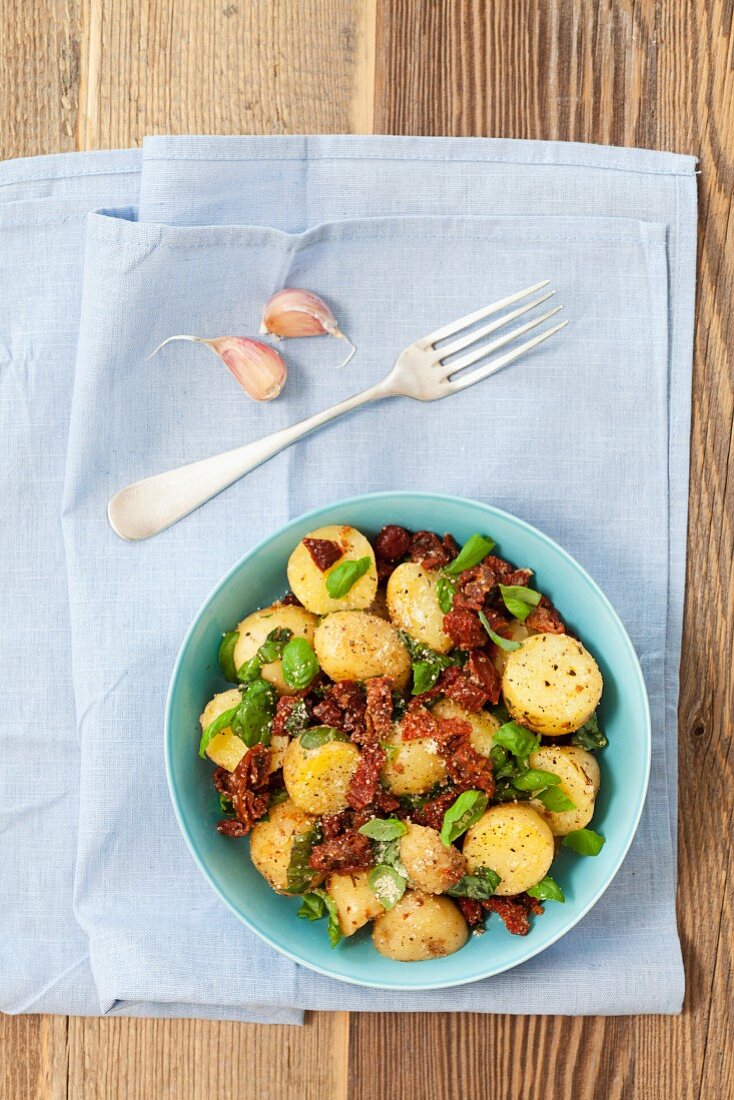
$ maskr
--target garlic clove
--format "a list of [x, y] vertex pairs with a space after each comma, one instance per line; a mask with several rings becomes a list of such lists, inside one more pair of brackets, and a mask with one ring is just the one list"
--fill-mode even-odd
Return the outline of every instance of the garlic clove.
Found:
[[264, 307], [260, 329], [261, 334], [268, 333], [278, 338], [287, 338], [317, 336], [326, 334], [343, 339], [350, 345], [351, 351], [348, 357], [340, 366], [347, 365], [357, 349], [339, 328], [335, 317], [328, 305], [315, 293], [297, 288], [285, 288], [272, 295]]
[[210, 347], [230, 371], [244, 391], [256, 401], [267, 401], [276, 398], [284, 387], [287, 376], [287, 369], [283, 358], [274, 348], [259, 341], [244, 337], [228, 336], [209, 339], [191, 335], [176, 335], [164, 340], [148, 357], [154, 355], [167, 344], [174, 341], [187, 341], [205, 344]]

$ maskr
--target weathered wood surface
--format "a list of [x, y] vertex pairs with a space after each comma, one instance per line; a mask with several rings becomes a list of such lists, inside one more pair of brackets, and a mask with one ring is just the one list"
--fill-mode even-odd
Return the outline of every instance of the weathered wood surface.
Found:
[[731, 0], [234, 0], [33, 0], [0, 0], [0, 157], [138, 144], [146, 133], [376, 132], [542, 138], [638, 145], [694, 153], [701, 157], [701, 202], [687, 603], [680, 717], [681, 810], [679, 911], [688, 978], [686, 1006], [681, 1018], [564, 1019], [542, 1017], [311, 1015], [303, 1029], [191, 1021], [91, 1020], [40, 1017], [0, 1018], [0, 1095], [6, 1100], [141, 1100], [161, 1096], [283, 1100], [418, 1100], [456, 1096], [539, 1098], [551, 1087], [557, 1097], [726, 1100], [734, 1094], [732, 1014], [732, 919], [726, 903], [732, 880], [733, 585], [734, 519], [732, 346], [734, 274], [734, 75]]

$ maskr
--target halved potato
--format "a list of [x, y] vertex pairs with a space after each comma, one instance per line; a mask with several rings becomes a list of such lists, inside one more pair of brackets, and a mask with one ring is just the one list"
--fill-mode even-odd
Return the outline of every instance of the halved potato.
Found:
[[283, 759], [283, 775], [284, 783], [290, 797], [298, 808], [312, 814], [333, 814], [347, 808], [347, 790], [360, 759], [360, 752], [353, 743], [339, 740], [330, 741], [312, 749], [305, 749], [299, 738], [294, 738], [288, 746]]
[[455, 952], [465, 945], [469, 936], [467, 924], [458, 908], [448, 897], [428, 894], [408, 889], [393, 909], [377, 917], [374, 924], [373, 941], [378, 953], [398, 961], [418, 961], [445, 956]]
[[[532, 636], [536, 633], [523, 622], [513, 619], [507, 632], [508, 640], [522, 643]], [[499, 673], [503, 673], [510, 653], [495, 645], [495, 650], [493, 658], [493, 662]]]
[[437, 742], [430, 738], [417, 738], [403, 742], [400, 725], [396, 725], [386, 740], [392, 748], [388, 753], [388, 758], [381, 772], [381, 776], [389, 790], [395, 795], [424, 794], [447, 777], [446, 765], [438, 750]]
[[340, 928], [344, 936], [350, 936], [384, 911], [383, 905], [376, 897], [368, 883], [368, 871], [359, 871], [351, 874], [331, 874], [327, 881], [327, 891], [336, 904]]
[[[272, 630], [286, 628], [296, 637], [303, 637], [312, 644], [317, 621], [317, 616], [301, 607], [289, 605], [284, 606], [272, 606], [252, 613], [239, 623], [237, 628], [239, 636], [234, 648], [233, 659], [237, 671], [253, 657]], [[278, 660], [264, 665], [261, 671], [262, 677], [272, 684], [280, 694], [291, 695], [296, 691], [286, 684], [282, 672], [282, 662]]]
[[250, 835], [250, 854], [253, 864], [258, 871], [269, 883], [276, 892], [281, 893], [287, 892], [287, 875], [293, 843], [296, 836], [307, 831], [313, 826], [315, 818], [301, 810], [292, 801], [288, 800], [271, 808], [266, 819], [256, 822]]
[[437, 830], [409, 822], [406, 833], [399, 840], [400, 860], [407, 873], [410, 884], [414, 887], [427, 893], [436, 894], [444, 893], [462, 877], [465, 871], [465, 864], [462, 854], [452, 845], [448, 846], [444, 845]]
[[[214, 736], [205, 750], [206, 754], [214, 763], [228, 771], [233, 772], [247, 751], [245, 744], [229, 727], [225, 728]], [[233, 688], [214, 696], [206, 706], [199, 719], [202, 732], [223, 713], [240, 703], [242, 697], [238, 688]]]
[[[368, 607], [375, 598], [378, 580], [374, 552], [368, 540], [355, 528], [348, 526], [329, 525], [310, 532], [305, 538], [329, 540], [338, 544], [342, 551], [342, 557], [324, 572], [319, 569], [303, 541], [299, 542], [290, 557], [287, 566], [288, 581], [292, 591], [308, 610], [320, 615], [340, 610], [362, 609]], [[344, 597], [338, 599], [329, 595], [325, 582], [332, 571], [347, 560], [358, 560], [365, 557], [370, 559], [370, 569], [357, 580]]]
[[586, 826], [592, 819], [596, 796], [600, 783], [600, 769], [596, 758], [589, 752], [578, 746], [543, 746], [529, 757], [529, 767], [547, 771], [559, 776], [561, 781], [558, 787], [575, 805], [576, 809], [560, 812], [547, 811], [541, 802], [532, 802], [548, 823], [554, 835], [561, 836]]
[[321, 669], [333, 680], [364, 680], [379, 676], [389, 676], [397, 690], [402, 690], [407, 684], [412, 669], [409, 654], [392, 623], [368, 612], [354, 610], [333, 613], [325, 617], [315, 631], [314, 646]]
[[437, 652], [446, 654], [453, 646], [453, 640], [443, 631], [443, 615], [436, 593], [436, 584], [439, 577], [438, 571], [427, 571], [418, 563], [407, 562], [398, 566], [389, 577], [387, 584], [387, 604], [392, 621], [412, 637]]
[[553, 835], [547, 822], [531, 807], [524, 803], [509, 803], [492, 806], [467, 832], [462, 849], [468, 872], [472, 873], [480, 867], [490, 867], [502, 878], [495, 894], [505, 896], [521, 893], [544, 878], [550, 868], [554, 855]]
[[470, 739], [472, 747], [484, 756], [488, 756], [493, 746], [494, 735], [501, 724], [495, 717], [486, 711], [482, 710], [472, 713], [467, 711], [451, 700], [442, 698], [432, 709], [432, 713], [439, 718], [462, 720], [470, 724], [472, 728]]
[[516, 721], [541, 734], [558, 735], [576, 731], [587, 721], [599, 703], [603, 685], [600, 671], [594, 659], [580, 642], [566, 635], [542, 633], [528, 638], [520, 649], [509, 654], [502, 680], [502, 689], [507, 708]]

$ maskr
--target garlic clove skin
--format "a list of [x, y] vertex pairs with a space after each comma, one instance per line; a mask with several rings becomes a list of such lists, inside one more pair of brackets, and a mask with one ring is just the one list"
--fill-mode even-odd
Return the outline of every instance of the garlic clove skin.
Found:
[[176, 335], [164, 340], [150, 355], [155, 355], [163, 346], [174, 341], [186, 341], [204, 344], [211, 348], [232, 374], [245, 392], [256, 401], [270, 401], [281, 393], [287, 379], [287, 368], [282, 356], [272, 347], [256, 340], [244, 337], [228, 336], [209, 339], [191, 335]]
[[309, 291], [292, 288], [285, 288], [272, 295], [264, 307], [260, 329], [261, 334], [268, 333], [278, 338], [315, 336], [327, 334], [343, 338], [332, 311], [320, 297]]

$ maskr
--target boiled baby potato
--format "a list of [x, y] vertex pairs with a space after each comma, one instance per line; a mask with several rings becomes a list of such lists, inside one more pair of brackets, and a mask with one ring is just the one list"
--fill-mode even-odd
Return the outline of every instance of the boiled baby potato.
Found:
[[[276, 605], [252, 613], [239, 623], [237, 628], [239, 636], [234, 649], [233, 658], [235, 667], [238, 671], [247, 661], [253, 658], [272, 630], [286, 628], [290, 630], [294, 637], [301, 637], [312, 643], [317, 620], [317, 616], [303, 608], [289, 605], [283, 606]], [[280, 694], [291, 695], [297, 690], [288, 686], [283, 678], [281, 661], [277, 660], [263, 666], [261, 672], [262, 677], [273, 685]]]
[[502, 680], [502, 687], [505, 703], [513, 719], [541, 734], [557, 735], [569, 733], [580, 728], [596, 709], [602, 692], [602, 677], [595, 660], [580, 642], [566, 635], [542, 633], [528, 638], [519, 649], [509, 654]]
[[592, 819], [596, 796], [600, 783], [600, 770], [596, 757], [579, 746], [543, 746], [529, 757], [529, 767], [547, 771], [559, 776], [561, 781], [558, 787], [575, 805], [576, 809], [560, 812], [547, 811], [539, 801], [537, 807], [548, 823], [553, 834], [560, 836], [585, 827]]
[[521, 893], [544, 878], [550, 868], [554, 855], [553, 835], [549, 826], [540, 814], [526, 804], [507, 804], [492, 806], [467, 832], [463, 847], [463, 853], [468, 872], [472, 873], [481, 867], [490, 867], [502, 878], [494, 893], [506, 896]]
[[315, 630], [314, 647], [321, 669], [333, 680], [365, 680], [373, 677], [386, 676], [391, 678], [397, 691], [406, 687], [411, 671], [410, 657], [394, 626], [378, 616], [362, 611], [353, 610], [336, 612], [326, 616]]
[[388, 752], [386, 762], [382, 769], [381, 776], [387, 787], [394, 795], [424, 794], [447, 777], [446, 765], [438, 750], [437, 742], [430, 738], [417, 738], [406, 741], [402, 740], [401, 726], [397, 725], [386, 739], [387, 744], [392, 747]]
[[327, 880], [327, 891], [336, 904], [339, 925], [343, 935], [348, 937], [384, 911], [384, 907], [376, 897], [368, 883], [368, 871], [359, 871], [351, 874], [332, 873]]
[[432, 712], [436, 717], [444, 719], [456, 719], [466, 722], [471, 725], [470, 743], [475, 750], [484, 756], [488, 756], [493, 746], [495, 733], [499, 729], [501, 724], [494, 716], [483, 710], [473, 713], [467, 711], [451, 700], [443, 699], [432, 708]]
[[419, 961], [446, 956], [455, 952], [465, 945], [469, 934], [467, 924], [457, 906], [447, 897], [423, 893], [416, 890], [407, 890], [393, 909], [377, 917], [374, 924], [373, 939], [375, 947], [380, 954], [397, 961]]
[[267, 818], [257, 822], [254, 826], [250, 835], [250, 853], [253, 864], [258, 871], [278, 893], [287, 892], [287, 873], [291, 855], [291, 851], [295, 837], [311, 829], [314, 824], [315, 818], [302, 811], [292, 801], [288, 800], [271, 807]]
[[[226, 727], [212, 738], [205, 751], [207, 756], [216, 764], [230, 772], [234, 771], [248, 750], [242, 739], [232, 732], [231, 727]], [[199, 719], [202, 732], [223, 713], [241, 702], [242, 696], [236, 687], [214, 696], [206, 706]]]
[[[299, 542], [290, 557], [287, 566], [287, 576], [291, 590], [309, 611], [322, 615], [339, 610], [362, 609], [368, 607], [375, 598], [378, 580], [374, 552], [368, 540], [355, 527], [331, 525], [310, 532], [305, 538], [328, 540], [337, 543], [343, 555], [322, 573], [303, 541]], [[367, 572], [359, 578], [344, 596], [338, 599], [330, 596], [325, 583], [331, 572], [347, 560], [355, 561], [366, 557], [370, 558], [370, 566]]]
[[299, 809], [316, 815], [336, 813], [347, 808], [347, 791], [360, 759], [360, 752], [353, 743], [341, 740], [329, 741], [311, 749], [304, 748], [299, 737], [291, 741], [286, 750], [283, 762], [283, 775], [284, 783], [290, 797]]
[[[523, 622], [513, 619], [506, 633], [507, 640], [522, 643], [532, 636], [536, 633]], [[495, 646], [495, 651], [493, 655], [493, 663], [500, 674], [503, 674], [510, 652], [503, 650], [500, 646]]]
[[408, 823], [406, 833], [400, 838], [399, 845], [400, 860], [407, 873], [410, 885], [429, 894], [441, 894], [456, 884], [465, 872], [465, 863], [462, 855], [453, 845], [449, 846], [444, 845], [438, 831], [429, 827]]
[[453, 646], [453, 640], [443, 631], [443, 615], [436, 593], [436, 583], [440, 574], [436, 571], [427, 571], [420, 564], [408, 562], [398, 566], [389, 577], [387, 584], [387, 604], [392, 621], [413, 638], [439, 653], [447, 653]]

